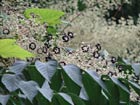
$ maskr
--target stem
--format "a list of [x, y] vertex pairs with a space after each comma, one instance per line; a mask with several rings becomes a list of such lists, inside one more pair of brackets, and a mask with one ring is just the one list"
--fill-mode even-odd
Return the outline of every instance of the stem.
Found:
[[[82, 14], [80, 13], [76, 15], [70, 22], [71, 23], [72, 22]], [[69, 24], [65, 26], [63, 30], [62, 30], [60, 34], [62, 34], [65, 30], [66, 29], [69, 27]]]
[[[124, 6], [124, 0], [121, 5], [119, 7], [117, 11], [114, 16], [115, 18], [117, 16], [118, 12], [120, 12], [122, 9], [123, 4]], [[114, 1], [117, 3], [117, 1], [115, 0]], [[119, 5], [119, 4], [118, 3], [118, 5]]]

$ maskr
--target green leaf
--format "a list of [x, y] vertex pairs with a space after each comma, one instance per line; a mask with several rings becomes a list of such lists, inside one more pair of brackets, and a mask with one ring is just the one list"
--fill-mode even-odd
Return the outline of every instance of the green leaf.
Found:
[[60, 96], [71, 105], [74, 105], [73, 101], [72, 100], [72, 99], [68, 94], [64, 93], [60, 92], [62, 93], [58, 93], [59, 95]]
[[119, 95], [119, 89], [117, 85], [112, 81], [108, 75], [104, 75], [103, 74], [102, 79], [106, 85], [109, 92], [109, 95], [107, 92], [106, 94], [109, 98], [109, 105], [119, 105], [119, 100], [120, 96], [119, 98], [120, 93]]
[[84, 101], [81, 100], [83, 99], [81, 99], [76, 95], [71, 93], [68, 95], [70, 95], [74, 103], [74, 105], [85, 105]]
[[97, 73], [92, 70], [87, 70], [86, 72], [92, 77], [94, 81], [96, 81], [97, 84], [101, 87], [103, 88], [101, 89], [105, 89], [103, 90], [108, 91], [106, 86], [103, 81], [102, 81], [100, 77]]
[[62, 85], [62, 78], [61, 73], [61, 69], [57, 69], [55, 73], [51, 79], [51, 81], [50, 85], [51, 89], [56, 90], [54, 91], [59, 91]]
[[39, 92], [50, 102], [51, 102], [53, 95], [53, 91], [50, 87], [48, 81], [46, 80], [41, 88], [38, 88]]
[[12, 92], [18, 89], [20, 89], [28, 99], [32, 102], [33, 99], [36, 95], [38, 91], [37, 90], [38, 84], [36, 82], [32, 81], [23, 81], [20, 76], [22, 75], [8, 74], [4, 74], [2, 78], [2, 82], [9, 91]]
[[[65, 93], [58, 93], [54, 94], [53, 98], [55, 98], [55, 102], [57, 99], [57, 103], [60, 103], [57, 105], [74, 105], [74, 104], [71, 97], [67, 94]], [[52, 105], [56, 105], [58, 104], [54, 104]]]
[[131, 101], [129, 105], [140, 105], [140, 103], [139, 102], [135, 102]]
[[111, 77], [109, 78], [119, 87], [125, 91], [129, 94], [130, 93], [126, 86], [120, 82], [117, 78]]
[[45, 63], [38, 61], [35, 62], [35, 65], [38, 71], [44, 78], [50, 82], [50, 81], [52, 77], [55, 73], [57, 69], [58, 64], [57, 61], [53, 60], [48, 61], [47, 63]]
[[66, 73], [75, 83], [81, 87], [82, 87], [82, 80], [81, 69], [79, 67], [72, 64], [67, 64], [69, 65], [63, 66], [63, 68]]
[[140, 76], [140, 63], [133, 63], [132, 65], [132, 69], [133, 68], [136, 75], [136, 76]]
[[19, 83], [21, 80], [21, 79], [19, 75], [11, 74], [4, 74], [1, 80], [1, 81], [10, 92], [12, 92], [18, 89], [17, 83], [18, 85]]
[[[36, 97], [37, 102], [36, 105], [51, 105], [53, 104], [49, 104], [51, 103], [40, 93], [38, 93]], [[26, 104], [25, 103], [25, 105], [26, 105]]]
[[[5, 105], [25, 105], [23, 102], [23, 100], [26, 100], [24, 99], [22, 99], [19, 97], [17, 93], [20, 91], [18, 90], [16, 91], [11, 94], [7, 104]], [[26, 99], [29, 103], [30, 102], [31, 104], [31, 102]], [[30, 104], [25, 104], [28, 105], [32, 105]], [[24, 103], [25, 102], [27, 101], [24, 101]]]
[[79, 97], [84, 100], [89, 100], [89, 98], [84, 87], [82, 87], [80, 92]]
[[43, 77], [37, 70], [35, 66], [36, 65], [30, 65], [28, 66], [27, 66], [26, 70], [23, 71], [24, 74], [27, 80], [31, 80], [35, 81], [40, 85], [38, 86], [42, 86], [42, 85], [45, 79]]
[[50, 105], [60, 105], [60, 104], [55, 94], [52, 99], [52, 104]]
[[119, 88], [120, 96], [120, 103], [124, 103], [121, 105], [128, 105], [129, 101], [130, 94], [129, 94], [125, 91], [123, 89]]
[[6, 105], [9, 99], [10, 95], [0, 95], [0, 102], [2, 105]]
[[102, 76], [102, 78], [104, 81], [107, 87], [110, 94], [108, 94], [108, 95], [110, 99], [110, 104], [118, 105], [120, 102], [126, 104], [124, 105], [128, 104], [129, 100], [130, 92], [129, 93], [129, 88], [127, 84], [127, 81], [124, 79], [119, 79], [112, 77], [110, 77], [106, 75], [107, 76], [103, 75], [105, 76]]
[[77, 66], [73, 65], [67, 65], [62, 68], [65, 70], [62, 70], [62, 74], [63, 76], [64, 82], [68, 91], [69, 92], [74, 93], [78, 95], [80, 93], [81, 85], [82, 85], [81, 78], [82, 78], [81, 75], [80, 70]]
[[15, 62], [12, 66], [9, 67], [9, 71], [14, 73], [17, 74], [21, 74], [23, 70], [27, 67], [28, 63], [29, 62], [23, 61], [18, 60], [16, 61]]
[[36, 18], [35, 18], [37, 22], [44, 23], [46, 22], [49, 26], [53, 26], [57, 24], [61, 23], [60, 18], [60, 17], [64, 15], [64, 12], [56, 10], [46, 9], [32, 8], [28, 9], [26, 9], [24, 13], [24, 14], [26, 18], [31, 18], [31, 14], [35, 14], [36, 16]]
[[36, 95], [37, 95], [38, 91], [37, 89], [38, 85], [35, 81], [20, 81], [18, 85], [19, 88], [24, 94], [31, 103]]
[[93, 105], [108, 105], [108, 100], [102, 93], [103, 88], [106, 92], [106, 87], [102, 80], [100, 78], [93, 70], [90, 70], [83, 73], [83, 83], [86, 91], [89, 98], [90, 104]]
[[[122, 105], [127, 105], [128, 104], [130, 99], [129, 100], [130, 95], [131, 94], [125, 91], [121, 88], [119, 88], [120, 94], [120, 101], [124, 103], [126, 103]], [[129, 85], [127, 80], [123, 78], [119, 78], [119, 81], [122, 83], [130, 90]]]
[[48, 26], [47, 31], [48, 34], [56, 35], [57, 30], [56, 27], [50, 26]]
[[132, 74], [133, 73], [133, 69], [129, 61], [120, 57], [119, 56], [115, 65], [117, 66], [121, 65], [122, 67], [122, 72], [123, 70], [125, 74]]
[[1, 39], [0, 42], [0, 56], [2, 56], [4, 58], [13, 57], [23, 59], [25, 60], [27, 57], [33, 57], [35, 56], [31, 53], [23, 49], [17, 45], [16, 44], [15, 42], [17, 41], [13, 39]]
[[133, 82], [129, 81], [128, 81], [133, 89], [134, 89], [136, 93], [140, 96], [140, 85], [137, 84]]

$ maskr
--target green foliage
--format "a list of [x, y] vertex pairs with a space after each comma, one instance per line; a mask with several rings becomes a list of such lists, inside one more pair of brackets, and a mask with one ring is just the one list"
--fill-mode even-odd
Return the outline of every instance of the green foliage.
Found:
[[[126, 21], [129, 20], [131, 16], [131, 18], [133, 21], [134, 25], [138, 25], [139, 24], [138, 20], [139, 22], [139, 15], [140, 11], [139, 6], [140, 8], [140, 4], [139, 0], [117, 0], [119, 1], [113, 0], [109, 0], [111, 1], [105, 1], [108, 2], [108, 6], [109, 7], [106, 11], [105, 18], [108, 20], [106, 21], [110, 21], [110, 20], [114, 21], [118, 24], [120, 24], [121, 17], [122, 18], [124, 18], [126, 22], [126, 24], [130, 24]], [[100, 4], [102, 3], [97, 3], [97, 7], [99, 7], [101, 9], [105, 8], [103, 6], [105, 6], [106, 8], [107, 4], [106, 6], [107, 3]], [[111, 19], [114, 18], [116, 19]], [[102, 6], [100, 5], [104, 5]]]
[[77, 7], [78, 5], [78, 10], [81, 11], [85, 10], [87, 7], [83, 0], [78, 0]]
[[[71, 65], [66, 65], [62, 67], [54, 60], [51, 60], [46, 63], [45, 63], [38, 61], [35, 62], [35, 65], [29, 65], [29, 63], [24, 61], [16, 61], [14, 65], [9, 68], [8, 71], [12, 73], [8, 74], [4, 74], [0, 76], [0, 81], [2, 82], [1, 87], [2, 93], [0, 90], [0, 103], [3, 105], [123, 105], [137, 105], [138, 103], [139, 102], [134, 102], [130, 100], [130, 96], [131, 90], [130, 92], [131, 87], [139, 96], [140, 94], [140, 85], [137, 84], [129, 80], [122, 78], [116, 78], [105, 75], [100, 76], [95, 72], [93, 70], [89, 70], [85, 71], [74, 65], [70, 64]], [[26, 79], [21, 78], [24, 72], [24, 74]], [[12, 98], [16, 96], [16, 100]], [[5, 93], [7, 94], [2, 94]]]
[[48, 26], [47, 30], [48, 34], [56, 35], [57, 29], [56, 28], [52, 26]]
[[12, 39], [1, 39], [0, 42], [0, 56], [4, 58], [15, 57], [15, 58], [26, 59], [28, 57], [33, 57], [35, 56], [31, 53], [23, 49], [17, 45], [16, 44], [16, 40]]
[[125, 74], [132, 74], [133, 72], [133, 68], [132, 68], [130, 63], [126, 60], [121, 58], [122, 57], [118, 57], [116, 65], [117, 67], [120, 66], [121, 66], [123, 71], [124, 71]]
[[64, 15], [64, 12], [56, 10], [46, 9], [32, 8], [28, 9], [26, 9], [24, 13], [25, 17], [27, 18], [31, 18], [32, 16], [31, 17], [32, 14], [36, 15], [36, 18], [35, 18], [37, 22], [43, 23], [47, 23], [49, 26], [53, 26], [57, 24], [60, 24], [61, 23], [60, 18], [60, 17]]

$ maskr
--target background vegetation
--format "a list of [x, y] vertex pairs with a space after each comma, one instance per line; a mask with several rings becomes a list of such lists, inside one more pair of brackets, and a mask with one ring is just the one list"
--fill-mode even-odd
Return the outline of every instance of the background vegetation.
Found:
[[[140, 96], [140, 47], [139, 12], [140, 2], [137, 0], [103, 0], [98, 1], [94, 0], [31, 0], [9, 0], [3, 1], [0, 2], [0, 68], [0, 103], [3, 105], [57, 105], [55, 104], [62, 105], [107, 105], [139, 105]], [[23, 58], [25, 61], [18, 60]]]

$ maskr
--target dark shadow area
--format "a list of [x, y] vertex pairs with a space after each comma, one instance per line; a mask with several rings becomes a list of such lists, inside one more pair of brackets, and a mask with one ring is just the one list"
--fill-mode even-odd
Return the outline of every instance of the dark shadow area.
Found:
[[[117, 22], [115, 23], [118, 24], [119, 24], [119, 20], [123, 17], [125, 19], [126, 23], [127, 26], [128, 22], [127, 19], [128, 21], [129, 17], [132, 17], [134, 25], [137, 25], [138, 24], [138, 20], [140, 12], [140, 0], [132, 0], [130, 4], [124, 3], [121, 4], [123, 5], [118, 5], [117, 8], [114, 4], [113, 6], [110, 10], [109, 8], [108, 11], [105, 15], [106, 16], [104, 16], [107, 22], [110, 20]], [[112, 20], [112, 18], [115, 18], [115, 20]]]

